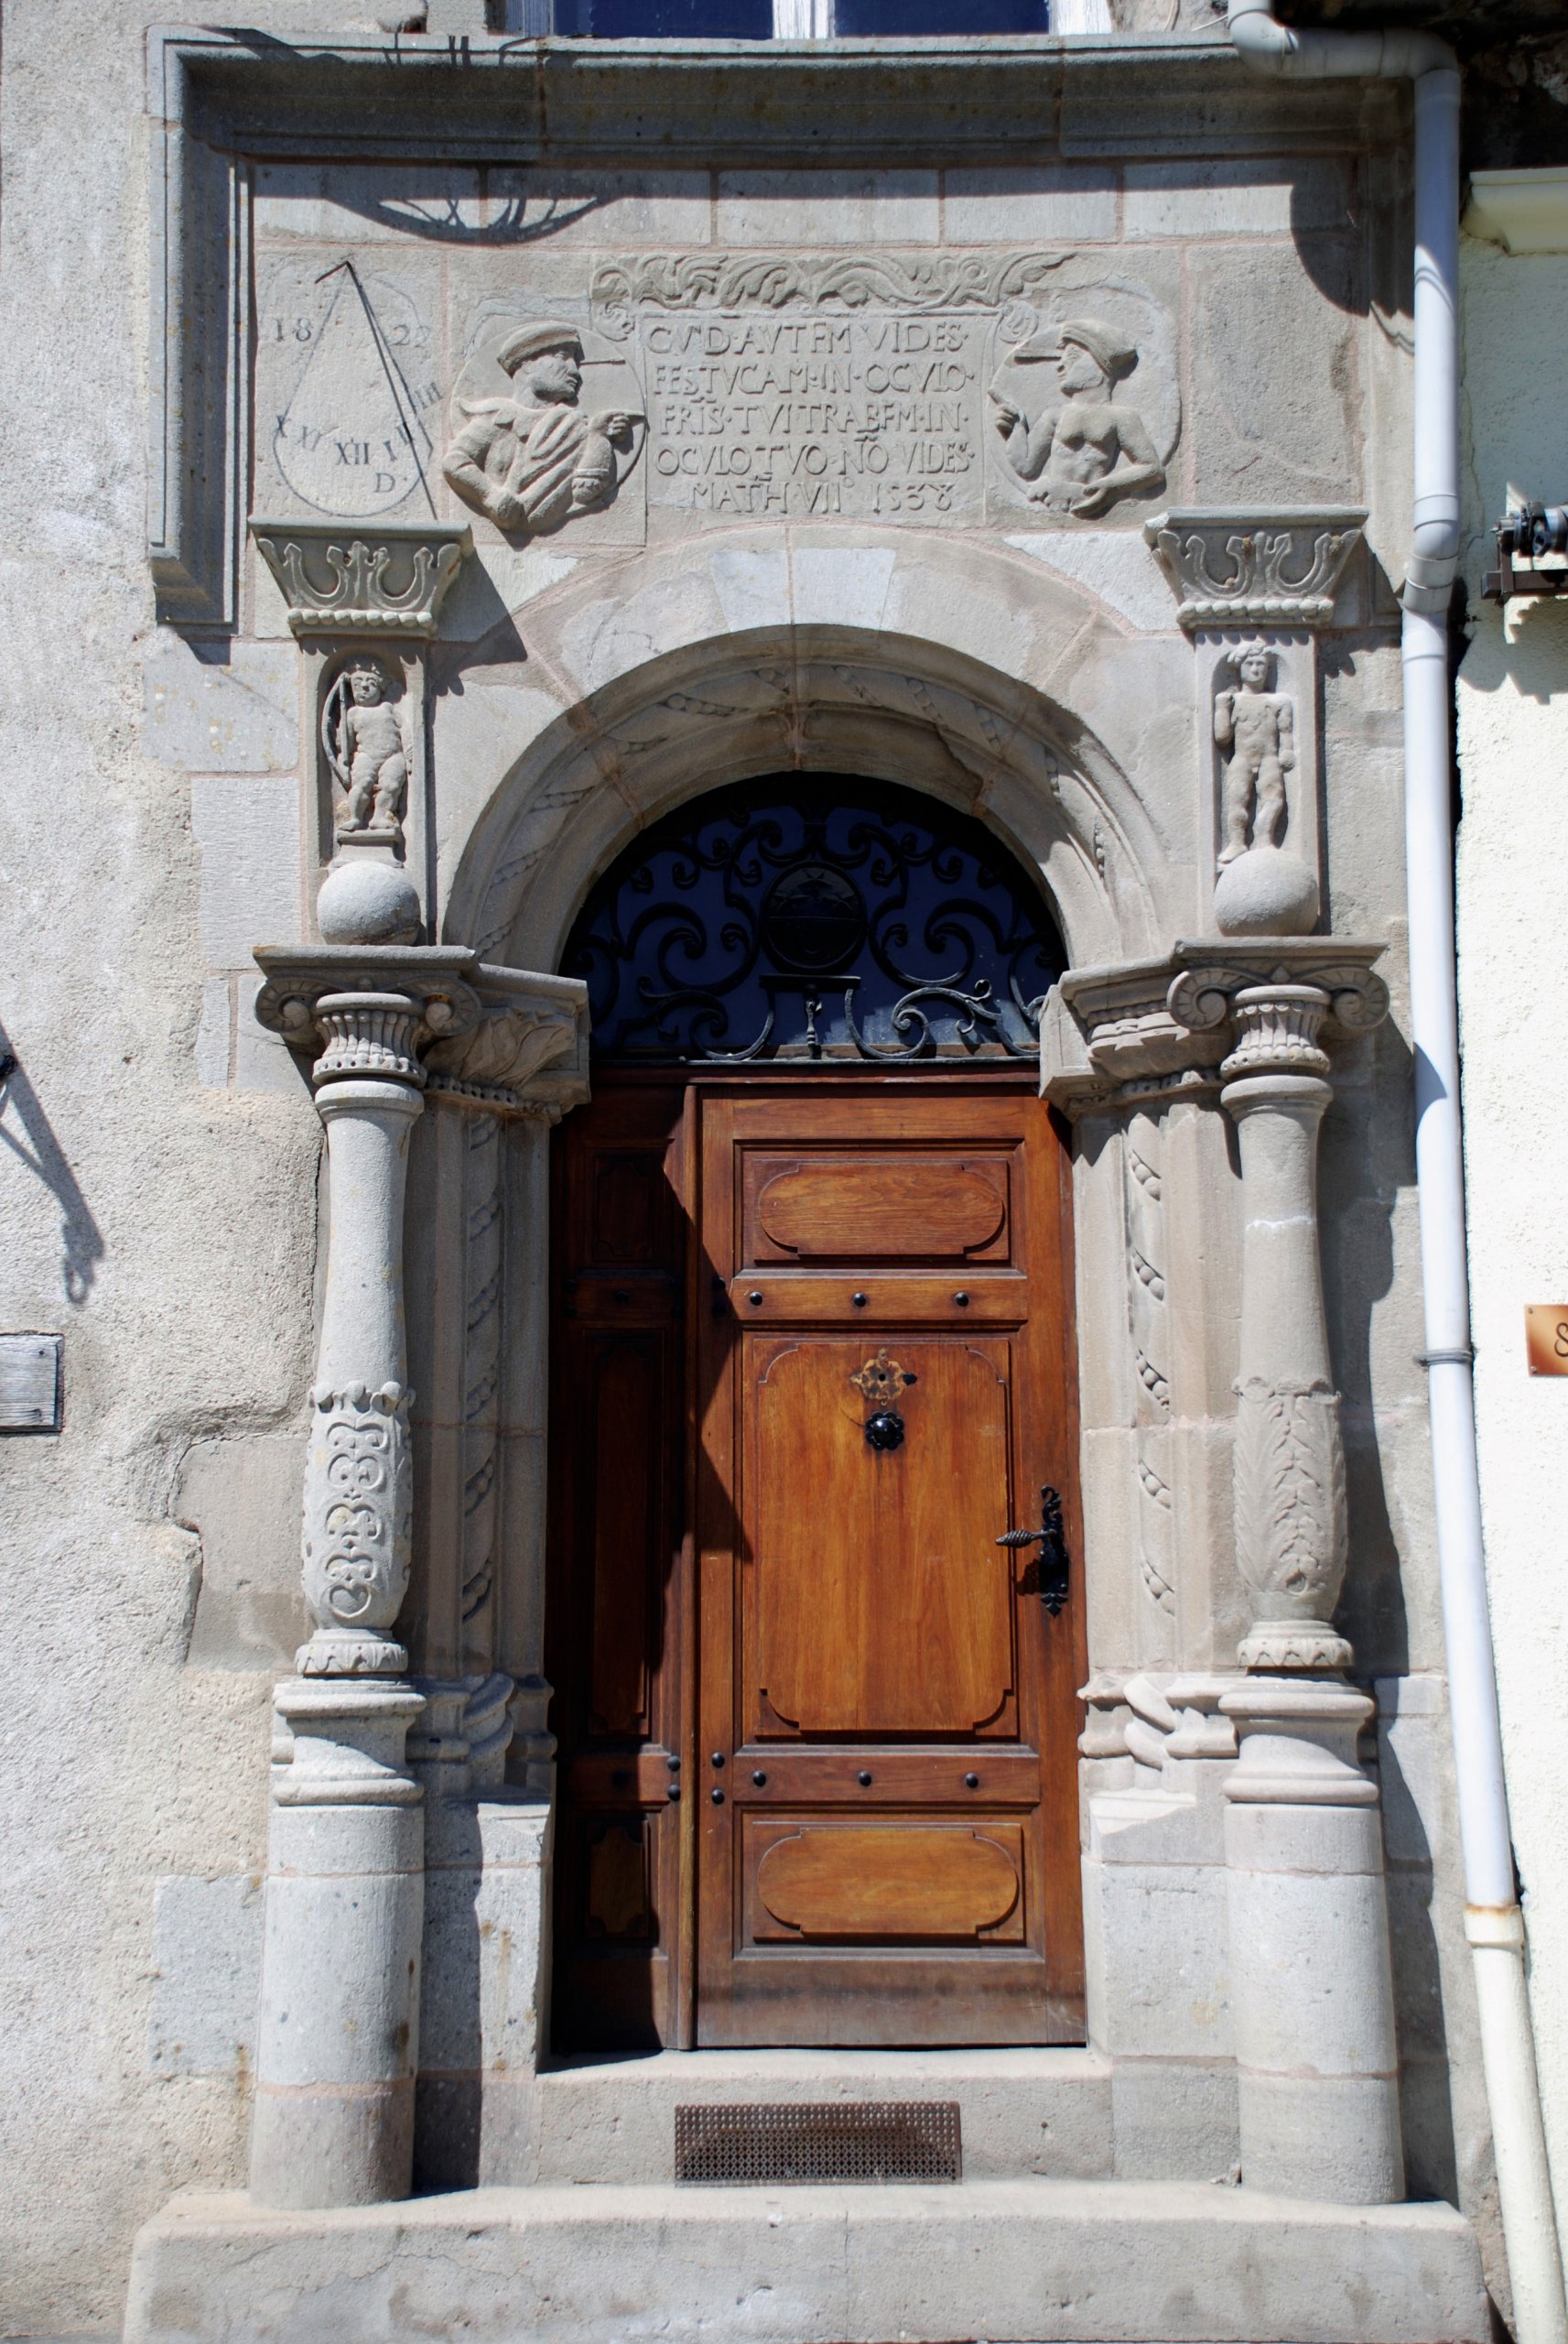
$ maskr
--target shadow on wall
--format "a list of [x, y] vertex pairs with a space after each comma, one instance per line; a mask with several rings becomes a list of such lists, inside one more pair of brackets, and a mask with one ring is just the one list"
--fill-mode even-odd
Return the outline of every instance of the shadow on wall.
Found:
[[0, 1026], [0, 1141], [38, 1177], [58, 1200], [61, 1217], [61, 1281], [68, 1300], [77, 1307], [84, 1303], [95, 1281], [97, 1265], [105, 1253], [104, 1241], [33, 1087]]
[[1358, 1673], [1368, 1677], [1402, 1676], [1411, 1665], [1400, 1540], [1391, 1523], [1379, 1431], [1379, 1419], [1425, 1409], [1422, 1371], [1412, 1357], [1396, 1389], [1379, 1392], [1373, 1349], [1373, 1315], [1394, 1284], [1393, 1207], [1396, 1195], [1413, 1180], [1412, 1059], [1405, 1038], [1390, 1020], [1335, 1068], [1336, 1098], [1325, 1121], [1320, 1164], [1323, 1267], [1336, 1382], [1343, 1396], [1343, 1427], [1346, 1457], [1350, 1564], [1338, 1612], [1339, 1624], [1357, 1648]]
[[1461, 680], [1465, 689], [1489, 695], [1508, 690], [1543, 708], [1563, 695], [1564, 676], [1568, 673], [1568, 606], [1541, 596], [1510, 602], [1508, 618], [1502, 625], [1480, 624], [1481, 612], [1471, 609], [1471, 634], [1462, 659]]
[[[1439, 2199], [1462, 2204], [1453, 2114], [1442, 1970], [1433, 1908], [1435, 1894], [1433, 1851], [1414, 1790], [1404, 1771], [1399, 1746], [1411, 1727], [1446, 1743], [1447, 1721], [1444, 1709], [1410, 1719], [1388, 1714], [1379, 1700], [1379, 1753], [1407, 2191], [1411, 2199]], [[1399, 1687], [1400, 1696], [1410, 1697], [1411, 1679]]]

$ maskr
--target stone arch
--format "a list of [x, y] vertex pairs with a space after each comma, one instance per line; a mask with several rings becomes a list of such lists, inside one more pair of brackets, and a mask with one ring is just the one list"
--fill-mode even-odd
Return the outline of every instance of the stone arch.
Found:
[[[554, 684], [556, 705], [540, 722], [538, 694], [530, 694], [536, 729], [491, 790], [474, 822], [449, 889], [442, 935], [512, 965], [553, 970], [588, 888], [641, 826], [711, 787], [779, 771], [854, 772], [917, 787], [978, 817], [1039, 874], [1076, 965], [1141, 956], [1184, 923], [1186, 876], [1126, 765], [1082, 712], [1026, 673], [1042, 663], [1030, 647], [1047, 635], [1108, 708], [1106, 677], [1129, 677], [1154, 646], [1115, 624], [1096, 598], [1011, 558], [963, 548], [953, 558], [947, 594], [924, 607], [922, 631], [801, 615], [799, 594], [752, 594], [749, 626], [696, 633], [690, 589], [673, 603], [654, 584], [620, 600], [599, 572], [596, 592], [541, 598], [521, 619], [539, 676]], [[1023, 674], [979, 656], [973, 638], [986, 639], [989, 604], [989, 639]], [[1019, 639], [1020, 570], [1027, 586], [1027, 641]]]

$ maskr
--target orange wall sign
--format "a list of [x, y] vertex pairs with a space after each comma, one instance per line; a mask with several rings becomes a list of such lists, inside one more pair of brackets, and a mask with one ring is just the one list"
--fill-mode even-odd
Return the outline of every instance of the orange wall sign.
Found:
[[1528, 1367], [1531, 1375], [1568, 1375], [1568, 1304], [1537, 1304], [1526, 1306], [1525, 1313]]

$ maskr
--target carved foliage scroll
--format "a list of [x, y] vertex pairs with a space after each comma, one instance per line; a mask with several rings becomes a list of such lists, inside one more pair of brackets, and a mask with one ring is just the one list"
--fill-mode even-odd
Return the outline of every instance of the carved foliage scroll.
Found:
[[1317, 1622], [1330, 1619], [1343, 1581], [1347, 1546], [1346, 1476], [1337, 1394], [1324, 1382], [1304, 1385], [1251, 1378], [1238, 1388], [1234, 1482], [1238, 1557], [1260, 1620]]

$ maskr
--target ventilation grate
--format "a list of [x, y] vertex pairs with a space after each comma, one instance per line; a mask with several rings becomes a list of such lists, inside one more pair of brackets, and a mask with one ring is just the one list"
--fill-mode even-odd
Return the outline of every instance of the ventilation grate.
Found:
[[831, 2183], [957, 2182], [961, 2178], [960, 2104], [951, 2101], [845, 2102], [785, 2104], [677, 2105], [676, 2111], [676, 2177], [678, 2184], [699, 2186], [782, 2186]]

